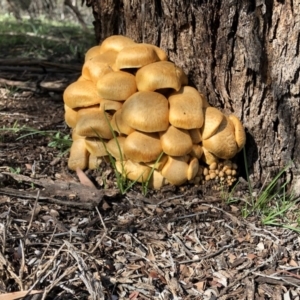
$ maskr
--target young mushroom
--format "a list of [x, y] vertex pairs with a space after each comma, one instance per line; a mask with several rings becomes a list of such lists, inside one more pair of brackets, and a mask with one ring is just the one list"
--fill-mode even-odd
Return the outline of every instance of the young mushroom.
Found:
[[124, 122], [129, 126], [137, 130], [144, 132], [158, 132], [163, 131], [167, 129], [169, 125], [169, 119], [168, 100], [162, 95], [158, 93], [154, 92], [137, 92], [129, 97], [124, 103], [121, 112], [121, 117]]
[[187, 154], [191, 152], [193, 145], [191, 138], [187, 130], [177, 128], [171, 125], [166, 131], [160, 133], [160, 137], [162, 148], [164, 152], [165, 153], [172, 156], [182, 156]]
[[204, 123], [202, 129], [202, 140], [210, 138], [218, 129], [225, 116], [224, 115], [224, 114], [217, 109], [213, 107], [206, 107], [208, 108], [204, 109]]
[[145, 44], [134, 44], [123, 48], [118, 54], [116, 60], [116, 68], [119, 70], [125, 69], [140, 68], [151, 63], [155, 62], [160, 60], [155, 48], [151, 45]]
[[114, 51], [119, 52], [125, 47], [136, 44], [133, 40], [125, 36], [121, 35], [113, 35], [109, 37], [108, 37], [101, 43], [99, 51], [100, 53], [101, 54], [108, 51]]
[[106, 99], [117, 101], [125, 101], [129, 97], [134, 94], [137, 90], [136, 82], [135, 77], [131, 74], [126, 72], [120, 71], [115, 72], [107, 73], [98, 80], [97, 85], [97, 90], [100, 97]]
[[124, 153], [127, 158], [135, 162], [149, 162], [154, 161], [158, 158], [162, 151], [162, 148], [158, 133], [147, 133], [136, 131], [126, 137], [123, 146]]
[[223, 159], [229, 159], [236, 155], [238, 148], [235, 139], [235, 135], [234, 126], [232, 122], [226, 117], [224, 117], [216, 132], [211, 137], [207, 139], [203, 139], [202, 143], [204, 148], [215, 155], [217, 157]]
[[63, 94], [63, 99], [65, 104], [69, 107], [74, 109], [75, 108], [79, 108], [88, 107], [100, 103], [101, 99], [98, 94], [95, 86], [92, 81], [82, 80], [70, 84], [65, 90]]
[[189, 166], [187, 162], [186, 161], [186, 157], [175, 157], [169, 156], [167, 162], [164, 166], [161, 172], [161, 173], [168, 181], [169, 182], [174, 185], [180, 185], [184, 183], [188, 180], [187, 175]]
[[154, 91], [162, 89], [170, 88], [176, 91], [180, 89], [182, 85], [187, 85], [188, 81], [187, 77], [181, 68], [177, 67], [174, 63], [167, 61], [160, 61], [153, 63], [149, 64], [141, 68], [137, 71], [136, 76], [137, 87], [139, 91]]
[[172, 93], [168, 98], [170, 106], [169, 111], [169, 122], [174, 126], [178, 128], [186, 129], [190, 129], [201, 128], [203, 124], [203, 119], [202, 98], [198, 91], [192, 87], [188, 86], [184, 86], [177, 92]]
[[87, 60], [84, 64], [82, 70], [82, 76], [87, 80], [91, 80], [95, 85], [99, 79], [104, 75], [108, 73], [113, 72], [113, 67], [115, 63], [117, 55], [117, 52], [110, 51], [112, 52], [106, 52], [100, 55], [96, 56], [91, 59]]

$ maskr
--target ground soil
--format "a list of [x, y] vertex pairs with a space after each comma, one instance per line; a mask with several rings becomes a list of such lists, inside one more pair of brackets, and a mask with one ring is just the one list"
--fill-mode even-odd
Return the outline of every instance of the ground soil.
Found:
[[19, 60], [13, 70], [1, 69], [0, 110], [0, 245], [0, 296], [7, 294], [5, 299], [14, 299], [12, 292], [33, 290], [39, 292], [35, 295], [26, 296], [26, 299], [299, 299], [300, 289], [300, 268], [299, 235], [289, 230], [276, 227], [267, 227], [260, 224], [259, 213], [246, 219], [242, 217], [241, 211], [247, 192], [246, 185], [241, 184], [234, 194], [236, 202], [226, 203], [227, 197], [208, 186], [187, 185], [180, 187], [166, 186], [160, 191], [149, 190], [145, 197], [141, 192], [141, 186], [137, 185], [122, 196], [116, 187], [114, 173], [109, 164], [103, 163], [99, 170], [84, 172], [96, 187], [81, 184], [77, 173], [67, 170], [68, 153], [61, 155], [61, 150], [49, 146], [54, 134], [32, 134], [19, 139], [25, 132], [13, 132], [10, 128], [20, 128], [24, 125], [42, 131], [54, 130], [64, 136], [71, 132], [64, 122], [62, 94], [64, 88], [79, 76], [80, 64], [73, 63], [70, 71], [63, 65], [32, 60], [25, 63]]

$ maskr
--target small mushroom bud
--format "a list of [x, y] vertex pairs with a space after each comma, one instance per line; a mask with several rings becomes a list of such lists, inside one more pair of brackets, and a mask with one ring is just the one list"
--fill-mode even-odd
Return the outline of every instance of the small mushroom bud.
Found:
[[216, 174], [214, 173], [212, 173], [208, 176], [210, 176], [210, 179], [215, 179], [216, 178]]
[[211, 175], [206, 175], [205, 178], [206, 181], [209, 181], [211, 179], [210, 176]]
[[209, 169], [212, 170], [216, 170], [217, 168], [217, 163], [216, 162], [212, 162], [214, 163], [210, 164]]
[[209, 170], [206, 168], [204, 168], [203, 171], [203, 175], [205, 176], [209, 174]]

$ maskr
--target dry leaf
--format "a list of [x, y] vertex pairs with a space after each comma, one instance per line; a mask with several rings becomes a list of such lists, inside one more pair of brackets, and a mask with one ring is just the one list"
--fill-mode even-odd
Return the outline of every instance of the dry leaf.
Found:
[[248, 253], [250, 254], [247, 254], [247, 258], [251, 260], [255, 259], [255, 258], [258, 256], [252, 253]]
[[229, 261], [231, 264], [235, 261], [236, 257], [234, 254], [231, 253], [227, 256], [229, 257]]
[[293, 267], [298, 267], [298, 265], [296, 261], [292, 259], [289, 261], [289, 265]]
[[137, 291], [132, 292], [129, 296], [129, 299], [132, 300], [138, 299], [136, 298], [139, 296], [139, 292]]
[[95, 185], [93, 183], [87, 176], [80, 168], [77, 168], [76, 171], [78, 177], [81, 184], [89, 187], [94, 188], [96, 189]]
[[194, 284], [194, 285], [198, 291], [202, 292], [203, 290], [204, 292], [205, 285], [205, 281], [200, 281]]

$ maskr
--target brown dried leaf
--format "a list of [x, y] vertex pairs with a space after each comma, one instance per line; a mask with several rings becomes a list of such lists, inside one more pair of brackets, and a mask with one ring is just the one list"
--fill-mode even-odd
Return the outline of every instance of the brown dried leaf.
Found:
[[77, 168], [76, 171], [76, 173], [78, 177], [81, 184], [92, 188], [96, 189], [95, 185], [93, 183], [87, 176], [80, 168]]
[[204, 281], [200, 281], [194, 284], [194, 285], [198, 291], [202, 292], [203, 290], [204, 292], [205, 287], [205, 283], [207, 282]]

